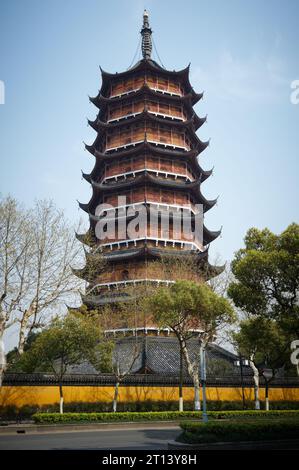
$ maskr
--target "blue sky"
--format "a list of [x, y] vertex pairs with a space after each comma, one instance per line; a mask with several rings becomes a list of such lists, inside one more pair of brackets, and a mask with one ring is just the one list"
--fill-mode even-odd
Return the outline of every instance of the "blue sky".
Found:
[[60, 208], [64, 208], [69, 218], [74, 221], [85, 214], [78, 211], [76, 199], [87, 203], [91, 194], [89, 185], [81, 179], [81, 169], [87, 172], [93, 167], [93, 158], [84, 150], [82, 141], [92, 143], [95, 131], [87, 127], [86, 118], [95, 118], [96, 108], [88, 102], [88, 95], [95, 96], [100, 86], [99, 65], [110, 72], [123, 71], [131, 64], [138, 42], [144, 6], [148, 9], [158, 53], [167, 69], [182, 69], [191, 61], [191, 81], [196, 91], [205, 91], [204, 99], [195, 106], [200, 117], [208, 113], [208, 122], [199, 130], [201, 140], [211, 139], [211, 146], [200, 156], [200, 163], [206, 170], [214, 166], [214, 174], [201, 188], [208, 198], [219, 196], [218, 205], [207, 214], [206, 225], [211, 229], [217, 229], [223, 224], [223, 235], [211, 247], [212, 258], [219, 254], [223, 261], [231, 259], [234, 251], [240, 247], [246, 230], [251, 226], [268, 227], [277, 233], [298, 217], [298, 182], [299, 106], [290, 103], [291, 82], [299, 77], [299, 54], [298, 1], [234, 0], [225, 1], [175, 0], [112, 0], [108, 2], [100, 0], [2, 0], [0, 23], [0, 78], [5, 84], [5, 104], [0, 106], [1, 194], [10, 193], [29, 206], [37, 198], [52, 197]]

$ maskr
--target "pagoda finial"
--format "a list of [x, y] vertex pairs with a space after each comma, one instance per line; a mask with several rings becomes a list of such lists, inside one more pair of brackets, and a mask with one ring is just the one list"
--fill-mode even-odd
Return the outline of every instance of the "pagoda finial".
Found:
[[152, 41], [151, 37], [152, 31], [150, 27], [149, 26], [149, 15], [147, 11], [148, 10], [144, 10], [143, 17], [143, 26], [141, 30], [142, 40], [142, 47], [141, 45], [142, 51], [143, 59], [147, 60], [151, 58], [152, 46]]

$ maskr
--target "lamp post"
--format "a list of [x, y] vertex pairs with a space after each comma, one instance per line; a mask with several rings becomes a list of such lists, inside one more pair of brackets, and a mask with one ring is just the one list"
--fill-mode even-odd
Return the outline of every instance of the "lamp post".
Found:
[[202, 416], [203, 422], [208, 422], [207, 410], [206, 397], [206, 358], [205, 354], [206, 354], [205, 346], [204, 346], [201, 341], [200, 346], [200, 367], [201, 379], [202, 389], [203, 403], [203, 407]]
[[238, 367], [240, 367], [241, 386], [242, 390], [242, 402], [243, 410], [245, 410], [246, 406], [245, 399], [244, 382], [243, 367], [244, 365], [248, 365], [248, 361], [243, 358], [241, 354], [239, 354], [239, 359], [235, 361], [234, 360], [234, 365]]
[[265, 410], [268, 411], [269, 411], [269, 383], [270, 381], [273, 377], [273, 373], [272, 369], [264, 369], [262, 372], [262, 374], [265, 380]]

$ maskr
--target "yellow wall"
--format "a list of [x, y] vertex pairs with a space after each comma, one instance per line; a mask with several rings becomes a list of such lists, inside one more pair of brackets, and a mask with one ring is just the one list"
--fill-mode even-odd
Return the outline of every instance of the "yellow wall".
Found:
[[[59, 390], [57, 386], [2, 386], [0, 389], [0, 406], [15, 405], [19, 407], [26, 405], [45, 405], [59, 402]], [[178, 387], [130, 386], [120, 387], [119, 401], [124, 402], [129, 402], [149, 400], [156, 401], [178, 401]], [[87, 386], [63, 386], [65, 404], [66, 402], [111, 402], [113, 395], [113, 387]], [[223, 400], [238, 401], [242, 400], [242, 392], [241, 388], [235, 387], [207, 387], [207, 396], [208, 400]], [[269, 390], [269, 396], [270, 400], [299, 401], [299, 388], [274, 388]], [[192, 401], [193, 397], [193, 387], [184, 387], [184, 399]], [[247, 400], [253, 400], [253, 388], [245, 388], [245, 396]], [[264, 389], [260, 389], [260, 399], [264, 400]]]

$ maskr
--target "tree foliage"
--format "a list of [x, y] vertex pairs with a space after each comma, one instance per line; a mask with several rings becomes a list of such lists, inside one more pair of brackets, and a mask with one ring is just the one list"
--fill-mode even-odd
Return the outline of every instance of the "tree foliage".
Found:
[[247, 233], [245, 239], [245, 248], [240, 249], [235, 255], [231, 268], [236, 280], [229, 285], [228, 294], [233, 300], [236, 306], [246, 313], [265, 316], [275, 319], [279, 322], [282, 328], [290, 334], [299, 334], [299, 306], [298, 302], [299, 280], [299, 225], [294, 223], [279, 235], [275, 235], [269, 229], [259, 230], [252, 227]]
[[44, 329], [37, 337], [30, 348], [24, 352], [19, 361], [19, 367], [23, 372], [32, 373], [38, 371], [52, 373], [57, 379], [59, 383], [67, 372], [68, 368], [92, 357], [96, 347], [100, 338], [100, 332], [91, 321], [78, 318], [69, 315], [62, 319], [55, 318], [49, 326]]
[[189, 281], [179, 281], [168, 288], [160, 288], [156, 292], [149, 300], [149, 304], [152, 311], [154, 320], [163, 327], [167, 327], [188, 337], [191, 330], [200, 329], [204, 332], [205, 337], [207, 341], [211, 341], [217, 330], [221, 325], [233, 322], [235, 317], [233, 309], [227, 299], [217, 295], [208, 285], [203, 283], [199, 284]]
[[290, 352], [288, 339], [283, 331], [275, 320], [260, 316], [254, 316], [241, 322], [239, 332], [233, 333], [233, 341], [241, 355], [249, 359], [253, 360], [255, 364], [261, 371], [265, 368], [272, 369], [273, 373], [274, 373], [288, 361]]

